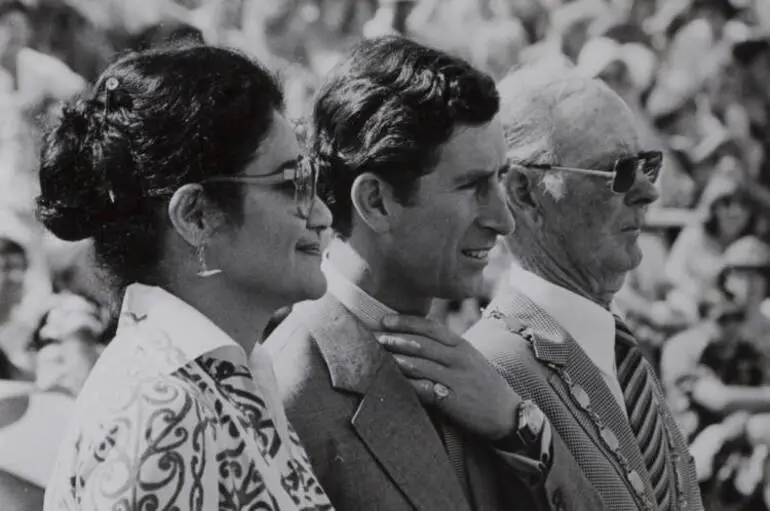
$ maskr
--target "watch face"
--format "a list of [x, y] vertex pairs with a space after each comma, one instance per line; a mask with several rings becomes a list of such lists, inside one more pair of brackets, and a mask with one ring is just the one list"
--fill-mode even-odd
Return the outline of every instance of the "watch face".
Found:
[[542, 431], [545, 419], [543, 412], [535, 404], [528, 400], [522, 408], [522, 414], [527, 428], [532, 435], [539, 435]]

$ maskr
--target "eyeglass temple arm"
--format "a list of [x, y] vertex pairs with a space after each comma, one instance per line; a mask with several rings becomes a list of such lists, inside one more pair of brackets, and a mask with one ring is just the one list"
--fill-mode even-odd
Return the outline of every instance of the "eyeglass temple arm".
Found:
[[580, 173], [588, 175], [600, 176], [611, 177], [614, 173], [614, 171], [606, 171], [586, 169], [577, 168], [569, 167], [555, 166], [551, 166], [550, 169], [555, 170], [567, 171], [571, 172]]

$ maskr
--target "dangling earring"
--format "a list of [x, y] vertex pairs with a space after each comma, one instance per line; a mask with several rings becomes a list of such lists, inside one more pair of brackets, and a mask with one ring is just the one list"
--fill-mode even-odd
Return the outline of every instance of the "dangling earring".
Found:
[[197, 276], [202, 278], [206, 278], [222, 273], [222, 269], [208, 269], [205, 253], [206, 242], [204, 241], [198, 245], [197, 250], [196, 248], [199, 264], [201, 269], [197, 272]]

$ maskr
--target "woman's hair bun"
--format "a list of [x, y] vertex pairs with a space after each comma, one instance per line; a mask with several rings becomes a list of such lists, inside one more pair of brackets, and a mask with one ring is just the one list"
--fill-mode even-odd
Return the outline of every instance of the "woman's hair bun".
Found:
[[42, 148], [39, 174], [41, 193], [37, 200], [37, 218], [58, 238], [68, 241], [82, 240], [96, 235], [110, 219], [111, 203], [98, 160], [100, 137], [94, 133], [94, 107], [91, 101], [81, 98], [77, 98], [67, 103], [63, 108], [60, 115], [44, 138]]

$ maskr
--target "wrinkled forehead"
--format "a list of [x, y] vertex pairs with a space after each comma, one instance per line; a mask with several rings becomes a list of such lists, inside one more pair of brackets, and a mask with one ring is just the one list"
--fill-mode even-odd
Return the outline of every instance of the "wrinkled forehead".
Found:
[[563, 99], [555, 113], [556, 121], [554, 126], [553, 139], [562, 165], [595, 168], [610, 166], [618, 158], [635, 154], [644, 149], [641, 144], [637, 121], [632, 111], [616, 94], [601, 84], [595, 84]]

